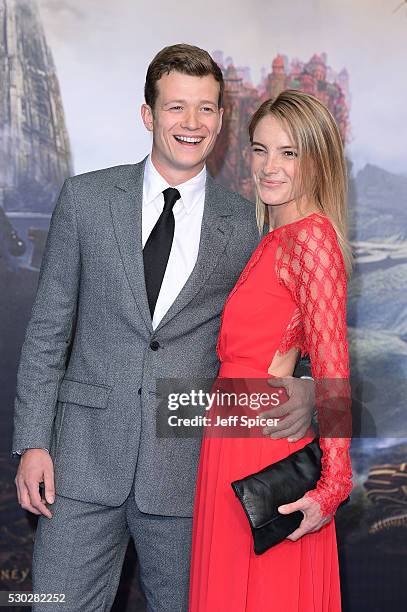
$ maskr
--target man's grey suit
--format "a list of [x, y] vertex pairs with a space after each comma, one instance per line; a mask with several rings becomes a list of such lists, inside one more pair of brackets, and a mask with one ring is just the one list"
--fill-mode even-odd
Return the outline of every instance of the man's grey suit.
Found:
[[[139, 513], [159, 517], [189, 517], [185, 527], [188, 548], [200, 439], [157, 439], [156, 434], [156, 378], [216, 377], [218, 363], [215, 349], [222, 308], [228, 294], [259, 240], [253, 205], [217, 184], [208, 174], [198, 260], [193, 271], [177, 298], [157, 327], [153, 330], [145, 288], [142, 250], [141, 223], [144, 161], [138, 164], [114, 167], [73, 177], [65, 182], [53, 214], [41, 269], [38, 290], [21, 355], [18, 377], [13, 448], [48, 447], [54, 460], [57, 498], [53, 519], [40, 518], [42, 540], [47, 524], [56, 523], [56, 506], [64, 498], [82, 508], [123, 507], [132, 495]], [[79, 607], [83, 611], [109, 609], [111, 594], [97, 607]], [[86, 530], [86, 521], [78, 521], [76, 530]], [[177, 568], [172, 569], [177, 590]], [[74, 538], [75, 524], [68, 523]], [[92, 573], [90, 562], [85, 570]]]

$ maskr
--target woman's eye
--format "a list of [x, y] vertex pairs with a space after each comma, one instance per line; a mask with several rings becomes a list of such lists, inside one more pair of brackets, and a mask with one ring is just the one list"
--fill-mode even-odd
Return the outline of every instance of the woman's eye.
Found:
[[287, 150], [289, 151], [284, 151], [283, 155], [287, 157], [294, 158], [298, 156], [298, 155], [295, 151], [291, 151]]
[[253, 153], [257, 153], [262, 154], [260, 153], [265, 153], [264, 149], [258, 148], [253, 148], [252, 151]]

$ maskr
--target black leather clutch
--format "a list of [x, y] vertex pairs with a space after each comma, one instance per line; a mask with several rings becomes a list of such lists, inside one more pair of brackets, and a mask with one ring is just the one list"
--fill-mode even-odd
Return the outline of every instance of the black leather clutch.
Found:
[[299, 526], [303, 518], [303, 513], [299, 511], [284, 515], [279, 513], [277, 509], [280, 505], [295, 501], [303, 496], [309, 490], [314, 489], [321, 474], [321, 464], [322, 452], [320, 448], [318, 438], [314, 440], [285, 458], [270, 465], [258, 472], [231, 483], [233, 489], [241, 503], [249, 521], [254, 541], [254, 550], [256, 554], [261, 554], [284, 539]]

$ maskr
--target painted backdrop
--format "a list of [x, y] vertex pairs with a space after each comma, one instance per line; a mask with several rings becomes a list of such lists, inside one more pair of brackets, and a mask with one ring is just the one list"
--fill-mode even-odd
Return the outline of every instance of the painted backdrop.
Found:
[[[392, 612], [406, 608], [407, 451], [405, 409], [407, 361], [407, 179], [405, 131], [407, 36], [407, 3], [396, 0], [330, 0], [326, 1], [236, 0], [178, 1], [175, 5], [159, 0], [153, 3], [131, 0], [0, 0], [0, 466], [1, 494], [0, 590], [29, 590], [32, 541], [36, 518], [18, 508], [13, 481], [17, 464], [9, 459], [16, 367], [35, 291], [51, 212], [63, 179], [71, 174], [139, 160], [150, 150], [150, 139], [139, 118], [146, 66], [162, 46], [184, 41], [207, 48], [224, 71], [226, 86], [225, 126], [209, 165], [219, 181], [253, 199], [246, 128], [248, 118], [261, 101], [290, 86], [312, 93], [327, 104], [335, 116], [344, 139], [350, 175], [351, 237], [356, 257], [348, 304], [356, 438], [351, 443], [355, 485], [351, 502], [337, 516], [345, 612]], [[136, 558], [130, 545], [115, 610], [144, 610], [135, 575]]]

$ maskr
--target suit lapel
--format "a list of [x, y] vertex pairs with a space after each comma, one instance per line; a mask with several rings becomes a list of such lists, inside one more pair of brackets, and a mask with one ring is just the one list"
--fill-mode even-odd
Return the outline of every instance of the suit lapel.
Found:
[[[110, 202], [110, 210], [116, 239], [128, 281], [142, 318], [149, 332], [153, 333], [151, 317], [146, 293], [142, 247], [142, 213], [143, 183], [145, 160], [132, 167], [128, 177], [117, 182], [114, 186]], [[208, 279], [213, 271], [232, 234], [233, 227], [228, 218], [234, 213], [225, 201], [223, 192], [208, 173], [206, 183], [204, 208], [198, 256], [194, 269], [177, 297], [157, 327], [156, 332], [181, 311], [192, 299]]]
[[215, 268], [221, 255], [232, 235], [233, 227], [228, 218], [234, 213], [225, 201], [224, 193], [208, 173], [206, 183], [204, 208], [198, 256], [194, 269], [176, 299], [160, 322], [156, 329], [158, 331], [183, 309], [192, 299], [208, 279]]
[[146, 158], [141, 162], [133, 166], [128, 178], [122, 179], [115, 184], [110, 201], [110, 208], [116, 239], [129, 284], [140, 312], [141, 317], [150, 333], [153, 332], [144, 279], [144, 266], [142, 248], [142, 209], [144, 169]]

